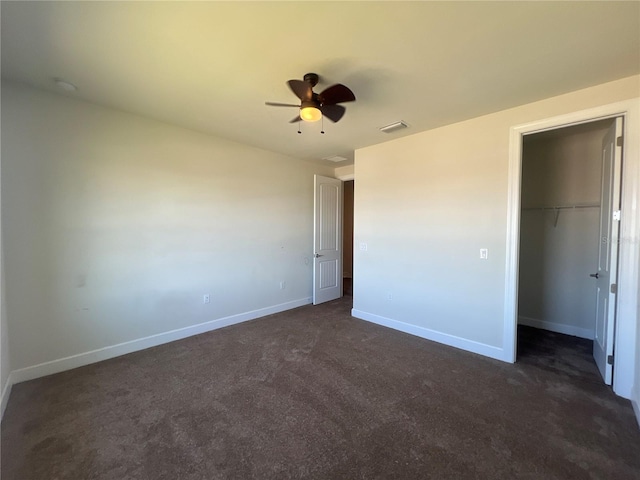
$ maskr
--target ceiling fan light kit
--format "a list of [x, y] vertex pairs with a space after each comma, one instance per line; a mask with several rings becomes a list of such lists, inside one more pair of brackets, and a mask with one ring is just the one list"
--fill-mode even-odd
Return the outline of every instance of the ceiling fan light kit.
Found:
[[299, 108], [299, 115], [290, 121], [290, 123], [296, 123], [301, 121], [310, 122], [315, 122], [325, 117], [335, 123], [339, 121], [343, 116], [346, 110], [344, 106], [338, 104], [357, 100], [355, 96], [349, 88], [341, 84], [336, 84], [327, 88], [320, 93], [313, 92], [313, 87], [319, 82], [319, 76], [314, 73], [309, 73], [303, 76], [304, 80], [291, 79], [287, 83], [291, 90], [300, 100], [300, 105], [288, 104], [273, 102], [265, 102], [266, 106], [293, 107]]
[[300, 117], [303, 121], [310, 122], [316, 122], [322, 118], [322, 114], [321, 110], [316, 107], [312, 102], [302, 102], [302, 105], [300, 109]]

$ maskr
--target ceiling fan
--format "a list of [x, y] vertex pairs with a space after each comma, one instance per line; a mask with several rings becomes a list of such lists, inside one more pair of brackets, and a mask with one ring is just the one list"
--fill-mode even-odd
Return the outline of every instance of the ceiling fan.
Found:
[[341, 84], [336, 84], [327, 88], [320, 93], [313, 92], [313, 87], [319, 82], [319, 76], [314, 73], [306, 73], [303, 80], [291, 79], [287, 83], [293, 92], [301, 101], [300, 105], [271, 102], [265, 102], [266, 105], [273, 106], [294, 107], [299, 108], [299, 115], [288, 123], [295, 123], [300, 121], [313, 122], [317, 121], [324, 117], [329, 119], [334, 122], [338, 122], [343, 116], [346, 110], [344, 106], [338, 104], [357, 100], [355, 96], [349, 88]]

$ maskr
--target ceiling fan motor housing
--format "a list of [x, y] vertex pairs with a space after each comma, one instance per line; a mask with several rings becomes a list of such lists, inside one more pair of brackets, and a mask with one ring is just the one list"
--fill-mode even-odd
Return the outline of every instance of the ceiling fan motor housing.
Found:
[[304, 75], [303, 80], [308, 83], [313, 87], [318, 84], [319, 78], [318, 74], [312, 73], [308, 73]]

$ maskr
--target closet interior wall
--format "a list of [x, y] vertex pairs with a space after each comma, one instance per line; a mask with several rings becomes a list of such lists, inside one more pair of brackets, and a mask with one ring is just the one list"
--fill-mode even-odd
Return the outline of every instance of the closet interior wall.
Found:
[[613, 119], [601, 121], [525, 136], [523, 146], [522, 185], [518, 309], [519, 323], [593, 340], [596, 307], [595, 282], [589, 275], [597, 271], [597, 257], [598, 253], [602, 154], [602, 141]]

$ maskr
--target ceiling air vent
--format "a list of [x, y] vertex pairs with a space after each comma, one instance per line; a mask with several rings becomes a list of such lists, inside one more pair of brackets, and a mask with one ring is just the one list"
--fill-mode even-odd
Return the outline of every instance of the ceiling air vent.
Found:
[[380, 127], [380, 131], [381, 131], [385, 133], [391, 133], [398, 130], [403, 129], [408, 127], [408, 125], [403, 121], [399, 121], [382, 127]]
[[332, 156], [324, 158], [324, 160], [325, 160], [337, 163], [342, 162], [347, 160], [347, 158], [337, 155], [333, 155], [335, 156]]

